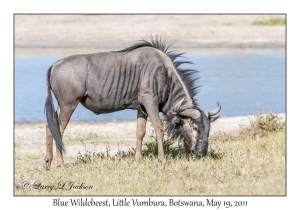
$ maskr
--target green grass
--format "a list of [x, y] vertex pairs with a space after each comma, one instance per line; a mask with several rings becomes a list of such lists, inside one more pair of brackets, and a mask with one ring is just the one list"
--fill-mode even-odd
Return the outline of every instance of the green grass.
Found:
[[[182, 147], [169, 140], [165, 140], [164, 144], [167, 160], [161, 163], [157, 162], [157, 145], [154, 139], [145, 141], [143, 148], [143, 159], [136, 161], [134, 157], [135, 150], [121, 151], [112, 156], [102, 153], [97, 153], [88, 151], [84, 154], [79, 154], [75, 157], [68, 157], [66, 166], [62, 168], [53, 167], [48, 171], [44, 170], [41, 164], [42, 157], [28, 154], [15, 156], [15, 180], [16, 184], [30, 176], [38, 178], [44, 186], [55, 186], [53, 190], [27, 188], [23, 189], [15, 189], [15, 195], [286, 195], [285, 184], [286, 177], [285, 170], [286, 151], [285, 132], [285, 124], [277, 120], [279, 116], [271, 114], [264, 115], [258, 114], [255, 120], [251, 122], [249, 127], [233, 132], [211, 135], [208, 156], [199, 160], [192, 157], [186, 158], [182, 151]], [[84, 186], [92, 189], [70, 189], [71, 183]], [[62, 190], [58, 186], [64, 186]]]
[[273, 17], [275, 18], [271, 18], [266, 20], [257, 20], [253, 22], [253, 25], [264, 26], [270, 26], [285, 25], [286, 23], [286, 22], [285, 18]]

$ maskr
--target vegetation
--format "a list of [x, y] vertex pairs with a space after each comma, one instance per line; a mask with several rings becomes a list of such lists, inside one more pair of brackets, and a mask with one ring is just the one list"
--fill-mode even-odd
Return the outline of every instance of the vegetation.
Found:
[[278, 114], [271, 113], [265, 114], [264, 114], [260, 111], [258, 111], [258, 112], [254, 118], [254, 119], [249, 118], [250, 125], [248, 126], [240, 126], [240, 129], [236, 131], [224, 132], [218, 132], [211, 137], [211, 139], [224, 142], [225, 141], [241, 141], [258, 139], [262, 137], [267, 137], [272, 134], [285, 132], [285, 127], [286, 125], [282, 118], [280, 118]]
[[[29, 176], [36, 177], [39, 181], [35, 188], [27, 187], [23, 189], [15, 189], [15, 195], [285, 195], [286, 162], [285, 122], [276, 114], [266, 114], [258, 113], [255, 119], [250, 119], [250, 125], [233, 132], [218, 132], [211, 136], [208, 155], [200, 160], [193, 157], [185, 157], [181, 146], [167, 139], [163, 142], [167, 160], [161, 163], [157, 162], [157, 145], [155, 139], [150, 139], [144, 143], [143, 152], [143, 160], [135, 161], [135, 149], [131, 148], [127, 151], [120, 151], [114, 155], [107, 153], [98, 153], [86, 150], [84, 154], [78, 153], [77, 157], [68, 157], [66, 166], [62, 168], [55, 168], [55, 162], [50, 171], [46, 171], [41, 165], [41, 157], [30, 154], [15, 156], [15, 185]], [[44, 186], [55, 186], [51, 190]]]
[[278, 17], [274, 17], [266, 20], [257, 20], [253, 22], [253, 25], [264, 26], [269, 26], [284, 25], [286, 24], [286, 20], [287, 19]]

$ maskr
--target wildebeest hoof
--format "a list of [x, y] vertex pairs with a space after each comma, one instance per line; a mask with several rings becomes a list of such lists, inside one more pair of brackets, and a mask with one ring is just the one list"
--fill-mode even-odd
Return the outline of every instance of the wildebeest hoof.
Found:
[[45, 170], [50, 170], [50, 166], [49, 168], [47, 164], [44, 164], [43, 166]]
[[65, 165], [65, 163], [57, 163], [57, 168], [64, 167]]
[[158, 158], [158, 162], [161, 163], [165, 163], [166, 161], [166, 159], [164, 158], [160, 159], [162, 158]]
[[51, 162], [46, 158], [43, 160], [45, 160], [45, 164], [44, 162], [43, 166], [45, 169], [46, 170], [50, 170], [50, 166]]
[[137, 160], [137, 161], [142, 159], [142, 155], [138, 154], [140, 155], [135, 155], [135, 160]]

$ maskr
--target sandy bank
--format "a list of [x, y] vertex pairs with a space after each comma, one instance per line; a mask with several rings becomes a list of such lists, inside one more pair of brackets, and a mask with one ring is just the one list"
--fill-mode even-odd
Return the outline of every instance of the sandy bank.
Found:
[[[115, 153], [118, 149], [125, 150], [131, 147], [135, 147], [136, 120], [126, 120], [124, 121], [70, 121], [64, 135], [64, 139], [71, 138], [80, 135], [96, 134], [99, 136], [103, 137], [104, 141], [97, 144], [96, 152], [105, 152], [108, 146], [110, 149], [111, 153]], [[15, 122], [15, 150], [17, 154], [28, 153], [40, 154], [42, 157], [45, 153], [45, 122]], [[238, 117], [221, 117], [211, 125], [211, 134], [212, 134], [218, 131], [226, 131], [235, 130], [244, 125], [249, 125], [249, 119], [254, 117], [252, 116], [240, 116]], [[84, 153], [85, 149], [82, 143], [78, 142], [75, 144], [77, 145], [67, 146], [67, 155], [76, 156], [79, 151]], [[153, 129], [149, 120], [147, 122], [147, 129], [145, 139], [148, 139], [153, 133]], [[95, 149], [93, 144], [86, 143], [86, 146], [89, 151], [94, 151]], [[280, 114], [281, 118], [285, 119], [285, 114]]]
[[246, 47], [257, 47], [264, 48], [268, 47], [277, 48], [285, 48], [285, 26], [261, 26], [253, 25], [253, 22], [259, 20], [266, 20], [272, 17], [278, 17], [285, 18], [285, 15], [178, 15], [15, 15], [15, 44], [16, 52], [21, 49], [25, 49], [41, 48], [45, 49], [52, 48], [93, 48], [105, 50], [117, 50], [131, 45], [142, 38], [146, 39], [151, 35], [160, 35], [164, 37], [169, 37], [168, 43], [175, 43], [172, 48], [189, 49], [194, 49], [215, 47], [219, 48]]

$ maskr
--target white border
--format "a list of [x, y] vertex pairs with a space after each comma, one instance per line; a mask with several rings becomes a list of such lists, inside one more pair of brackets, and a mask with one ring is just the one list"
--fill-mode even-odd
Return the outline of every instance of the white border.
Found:
[[[54, 197], [14, 197], [13, 192], [13, 83], [13, 13], [20, 13], [100, 13], [209, 13], [287, 13], [287, 101], [287, 116], [288, 122], [287, 143], [288, 155], [287, 197], [211, 197], [217, 200], [248, 200], [248, 207], [244, 209], [273, 209], [291, 207], [298, 207], [299, 167], [299, 139], [296, 131], [299, 130], [297, 123], [299, 106], [299, 94], [296, 93], [299, 85], [299, 36], [299, 15], [298, 4], [294, 1], [259, 1], [255, 0], [247, 1], [191, 1], [187, 0], [183, 1], [159, 1], [155, 0], [147, 1], [136, 0], [132, 1], [86, 1], [80, 2], [55, 0], [49, 1], [2, 1], [1, 8], [1, 17], [0, 21], [1, 27], [1, 52], [0, 86], [1, 104], [0, 110], [1, 150], [1, 192], [1, 206], [5, 209], [11, 209], [29, 207], [32, 209], [51, 208]], [[163, 197], [157, 197], [156, 199], [166, 200], [169, 198]], [[201, 200], [207, 198], [202, 196]], [[183, 199], [190, 199], [184, 196]]]

